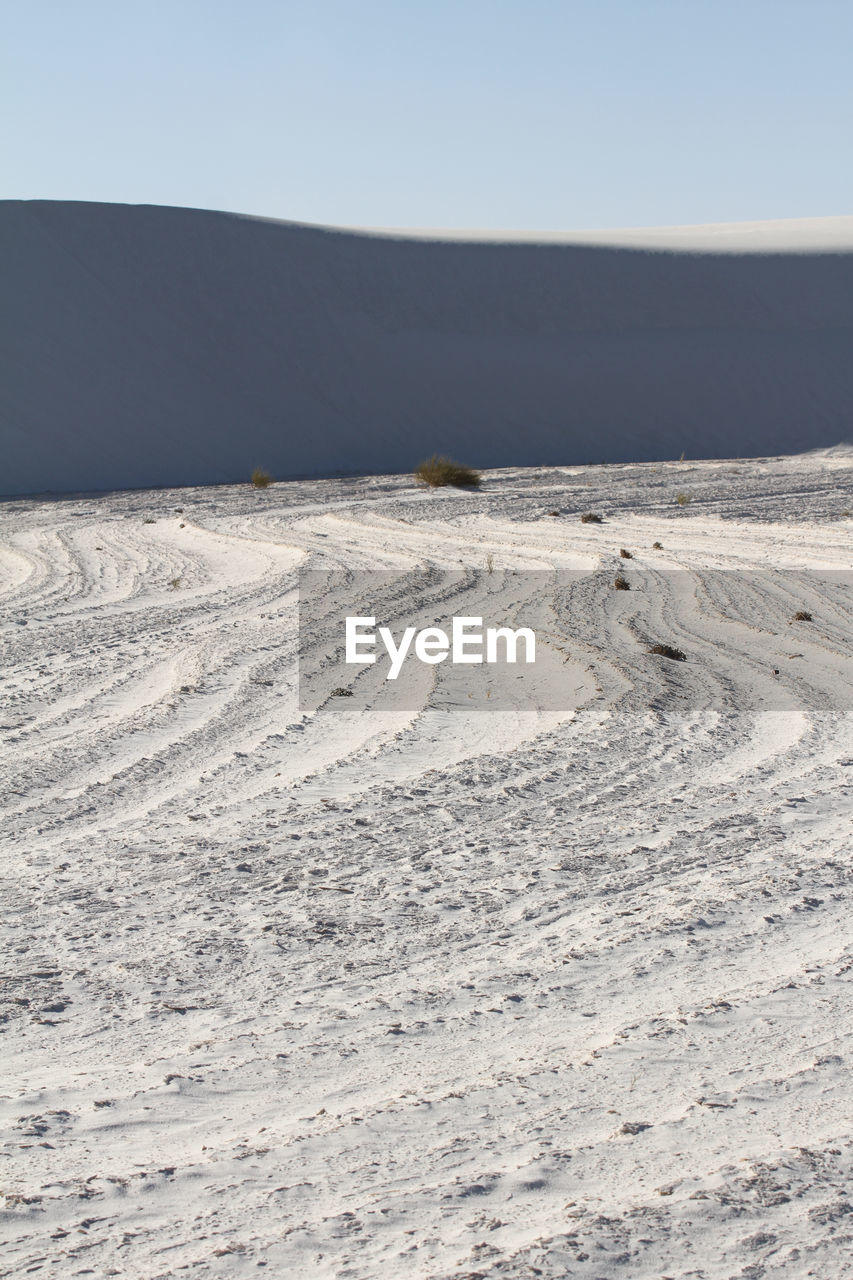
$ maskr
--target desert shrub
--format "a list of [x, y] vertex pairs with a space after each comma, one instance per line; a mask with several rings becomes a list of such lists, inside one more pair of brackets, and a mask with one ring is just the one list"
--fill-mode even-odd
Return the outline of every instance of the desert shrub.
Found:
[[687, 494], [682, 492], [677, 495], [675, 500], [679, 505], [683, 506], [689, 504], [691, 500], [691, 496]]
[[622, 548], [619, 553], [621, 558], [626, 559], [632, 559], [633, 557], [632, 553], [628, 549]]
[[169, 585], [171, 589], [178, 589], [181, 585], [182, 580], [180, 576], [176, 576], [169, 581]]
[[683, 651], [667, 644], [660, 643], [656, 643], [649, 648], [649, 653], [656, 655], [663, 656], [669, 659], [677, 661], [686, 661], [686, 656]]
[[630, 590], [630, 585], [626, 578], [621, 575], [617, 575], [614, 581], [614, 588], [618, 590]]
[[663, 544], [659, 541], [655, 541], [652, 545], [654, 549], [659, 550], [663, 549]]
[[151, 517], [148, 517], [144, 519], [143, 523], [146, 524], [152, 524], [156, 523], [155, 519]]
[[337, 687], [332, 690], [330, 697], [352, 697], [353, 694], [352, 690], [342, 687]]
[[594, 523], [599, 524], [603, 523], [603, 519], [601, 515], [590, 512], [587, 512], [582, 514], [580, 518], [582, 523]]
[[477, 471], [458, 463], [443, 455], [435, 455], [417, 465], [414, 472], [415, 478], [431, 487], [478, 487], [481, 482], [481, 474]]
[[806, 621], [810, 622], [813, 620], [812, 615], [810, 612], [803, 610], [798, 610], [793, 617], [793, 621]]
[[273, 477], [263, 469], [259, 468], [255, 468], [252, 473], [251, 478], [251, 482], [254, 487], [260, 489], [264, 489], [273, 483]]
[[560, 513], [558, 510], [552, 510], [547, 513], [549, 517], [559, 517]]

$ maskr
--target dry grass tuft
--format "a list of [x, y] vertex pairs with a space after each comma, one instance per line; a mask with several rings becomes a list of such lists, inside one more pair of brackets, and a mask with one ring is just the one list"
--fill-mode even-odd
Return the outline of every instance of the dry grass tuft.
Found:
[[633, 557], [632, 553], [628, 550], [624, 548], [621, 548], [619, 553], [621, 558], [626, 559], [632, 559]]
[[251, 476], [251, 482], [254, 487], [258, 489], [264, 489], [273, 483], [273, 477], [263, 469], [259, 468], [255, 468]]
[[580, 519], [582, 523], [592, 523], [599, 524], [603, 523], [603, 519], [601, 515], [591, 512], [587, 512], [581, 515]]
[[448, 486], [464, 488], [480, 486], [482, 478], [480, 472], [458, 463], [443, 455], [435, 455], [420, 463], [414, 470], [414, 477], [431, 487], [441, 487]]
[[653, 549], [658, 550], [663, 550], [663, 544], [659, 541], [655, 541], [652, 545]]
[[811, 622], [813, 618], [810, 612], [803, 610], [799, 610], [794, 614], [793, 619], [795, 621], [804, 621]]
[[630, 585], [626, 578], [620, 574], [615, 577], [614, 584], [614, 589], [626, 591], [630, 589]]

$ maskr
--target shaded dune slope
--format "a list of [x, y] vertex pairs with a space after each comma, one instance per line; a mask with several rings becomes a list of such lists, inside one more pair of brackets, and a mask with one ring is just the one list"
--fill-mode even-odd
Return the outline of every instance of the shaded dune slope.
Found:
[[694, 249], [687, 237], [607, 244], [579, 236], [501, 239], [355, 232], [189, 209], [46, 201], [0, 203], [1, 272], [0, 493], [13, 494], [224, 482], [242, 478], [258, 463], [278, 476], [407, 470], [423, 455], [440, 449], [480, 466], [526, 465], [797, 452], [849, 441], [853, 392], [853, 218], [806, 220], [782, 241], [771, 233]]

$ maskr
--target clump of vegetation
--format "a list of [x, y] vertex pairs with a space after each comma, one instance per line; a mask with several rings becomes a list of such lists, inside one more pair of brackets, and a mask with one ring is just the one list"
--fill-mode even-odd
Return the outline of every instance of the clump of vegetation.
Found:
[[659, 550], [663, 550], [663, 544], [659, 541], [655, 541], [652, 545], [653, 549]]
[[255, 468], [252, 473], [251, 478], [251, 482], [254, 487], [258, 489], [266, 489], [273, 481], [273, 477], [267, 472], [260, 468]]
[[549, 517], [559, 517], [560, 513], [558, 510], [552, 510], [547, 513]]
[[668, 644], [656, 643], [649, 648], [649, 653], [652, 654], [662, 656], [675, 661], [686, 661], [686, 654], [681, 650]]
[[804, 621], [811, 622], [813, 618], [811, 613], [805, 610], [798, 610], [793, 617], [793, 621]]
[[626, 559], [632, 559], [633, 557], [632, 553], [628, 550], [624, 548], [621, 548], [619, 553], [621, 558]]
[[582, 514], [580, 518], [582, 523], [592, 523], [599, 524], [603, 523], [603, 517], [597, 513], [587, 512]]
[[171, 579], [169, 583], [170, 588], [174, 589], [178, 589], [181, 585], [182, 580], [180, 576], [178, 576]]
[[443, 455], [435, 455], [419, 464], [414, 471], [415, 478], [431, 487], [441, 487], [448, 486], [466, 488], [479, 486], [482, 478], [480, 472], [458, 463]]
[[678, 494], [677, 493], [675, 501], [682, 506], [689, 504], [691, 500], [691, 496], [688, 494], [682, 492]]
[[336, 687], [331, 692], [331, 697], [352, 697], [353, 694], [352, 690], [342, 687]]
[[156, 522], [154, 518], [150, 517], [146, 517], [143, 522], [145, 524], [153, 524]]
[[614, 581], [614, 588], [618, 590], [630, 590], [630, 585], [627, 579], [622, 575], [617, 575]]

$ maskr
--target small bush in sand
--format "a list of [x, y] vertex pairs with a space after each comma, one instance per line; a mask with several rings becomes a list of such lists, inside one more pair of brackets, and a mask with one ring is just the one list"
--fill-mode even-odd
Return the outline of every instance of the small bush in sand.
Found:
[[685, 493], [679, 493], [676, 497], [675, 501], [682, 506], [689, 504], [691, 500], [691, 496]]
[[333, 697], [352, 697], [353, 694], [352, 690], [342, 687], [337, 687], [332, 690], [331, 695]]
[[583, 513], [580, 518], [582, 523], [592, 523], [599, 524], [603, 523], [603, 519], [601, 515], [591, 512]]
[[558, 510], [552, 510], [547, 513], [549, 517], [559, 517], [560, 513]]
[[812, 615], [810, 612], [803, 610], [799, 610], [794, 614], [793, 619], [795, 621], [803, 621], [810, 622], [813, 620]]
[[622, 548], [619, 553], [621, 558], [626, 559], [632, 559], [633, 557], [632, 553], [628, 549]]
[[481, 482], [481, 474], [477, 471], [458, 463], [443, 455], [435, 455], [420, 463], [414, 470], [415, 478], [431, 487], [441, 487], [448, 486], [465, 488], [479, 486]]
[[630, 585], [626, 578], [618, 574], [614, 581], [614, 589], [626, 591], [630, 589]]
[[254, 487], [258, 489], [264, 489], [273, 483], [273, 477], [263, 469], [259, 468], [255, 468], [252, 473], [251, 478], [251, 482]]
[[663, 550], [663, 544], [659, 541], [655, 541], [652, 545], [653, 549], [658, 550]]
[[180, 576], [171, 579], [169, 583], [170, 589], [176, 589], [180, 588], [182, 580]]
[[156, 523], [155, 519], [151, 517], [148, 517], [144, 519], [143, 523], [146, 524], [152, 524]]
[[658, 643], [651, 646], [648, 651], [650, 654], [662, 656], [675, 661], [686, 661], [686, 656], [682, 650], [666, 644]]

